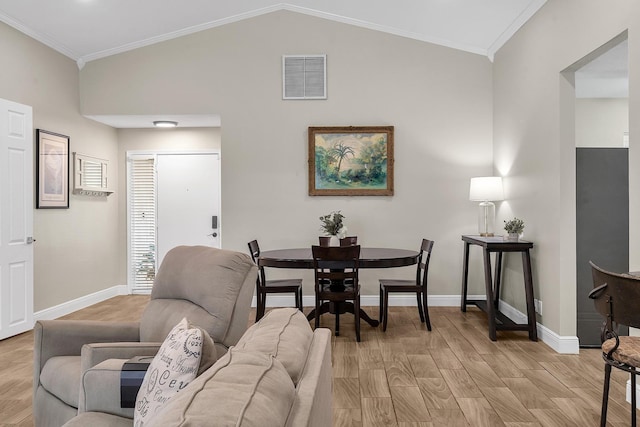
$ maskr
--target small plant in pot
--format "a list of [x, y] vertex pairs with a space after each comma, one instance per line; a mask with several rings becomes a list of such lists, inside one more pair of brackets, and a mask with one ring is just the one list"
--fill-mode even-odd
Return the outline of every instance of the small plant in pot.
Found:
[[505, 223], [504, 228], [507, 233], [506, 240], [513, 241], [518, 241], [519, 237], [522, 233], [524, 229], [525, 225], [523, 220], [516, 218], [514, 218], [508, 221], [506, 220], [503, 222]]
[[319, 218], [321, 222], [321, 229], [325, 234], [331, 238], [329, 245], [332, 246], [339, 246], [339, 239], [346, 235], [347, 229], [344, 223], [345, 216], [339, 211], [334, 211], [326, 215], [324, 215]]

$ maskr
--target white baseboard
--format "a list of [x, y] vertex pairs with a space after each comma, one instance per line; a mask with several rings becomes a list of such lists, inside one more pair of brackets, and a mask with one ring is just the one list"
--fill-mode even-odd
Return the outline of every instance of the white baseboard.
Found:
[[[455, 306], [460, 306], [462, 297], [454, 295], [443, 295], [441, 296], [428, 296], [428, 303], [429, 307], [442, 306], [448, 307]], [[295, 306], [295, 301], [293, 296], [285, 295], [268, 295], [266, 303], [266, 307], [280, 307]], [[405, 295], [395, 294], [389, 296], [389, 306], [416, 306], [417, 302], [415, 295]], [[379, 295], [361, 295], [361, 306], [379, 306]], [[311, 295], [303, 296], [303, 306], [313, 306], [315, 303], [315, 297]], [[469, 295], [467, 299], [485, 299], [485, 295]], [[256, 297], [254, 295], [251, 307], [256, 307], [257, 303]]]
[[[631, 380], [629, 379], [626, 384], [626, 401], [631, 404]], [[636, 385], [636, 409], [640, 408], [640, 402], [638, 401], [640, 397], [640, 386], [637, 380]]]
[[125, 295], [129, 293], [126, 285], [121, 285], [119, 286], [115, 286], [87, 295], [81, 297], [34, 313], [34, 322], [40, 320], [52, 320], [61, 317], [89, 306], [103, 301], [118, 295]]
[[[557, 352], [563, 354], [579, 354], [579, 341], [577, 336], [561, 336], [537, 322], [537, 330], [538, 338]], [[501, 300], [499, 304], [500, 311], [513, 321], [516, 323], [527, 323], [527, 316], [523, 313]]]
[[[579, 341], [577, 336], [561, 336], [544, 326], [538, 323], [537, 328], [538, 338], [557, 352], [563, 354], [579, 354]], [[459, 307], [461, 302], [461, 295], [431, 295], [427, 297], [429, 307]], [[528, 319], [526, 315], [503, 301], [500, 301], [500, 311], [516, 323], [526, 323]], [[268, 307], [274, 307], [295, 306], [294, 296], [278, 295], [269, 295], [266, 303]], [[415, 295], [409, 295], [395, 294], [389, 296], [389, 306], [416, 306], [417, 303]], [[361, 295], [361, 306], [379, 306], [379, 295]], [[313, 296], [303, 296], [303, 306], [312, 306], [316, 303]], [[481, 300], [486, 299], [485, 295], [468, 295], [467, 298], [471, 300]], [[256, 299], [254, 295], [252, 302], [252, 307], [256, 307]]]
[[[55, 319], [103, 301], [118, 295], [125, 295], [129, 293], [126, 284], [105, 289], [34, 313], [34, 321]], [[542, 325], [538, 323], [537, 328], [539, 338], [557, 352], [564, 354], [577, 354], [579, 350], [579, 342], [576, 336], [561, 336]], [[428, 297], [428, 303], [430, 307], [460, 307], [460, 295], [433, 295]], [[516, 323], [526, 323], [526, 315], [503, 301], [500, 301], [500, 311]], [[283, 307], [295, 305], [294, 296], [282, 295], [269, 295], [267, 302], [267, 307]], [[416, 306], [416, 297], [412, 295], [394, 294], [389, 296], [389, 306]], [[361, 306], [379, 306], [379, 295], [361, 295]], [[303, 296], [303, 306], [312, 306], [316, 303], [313, 296]], [[468, 299], [485, 299], [485, 295], [468, 295]], [[254, 296], [252, 302], [252, 307], [256, 307], [256, 297]], [[630, 402], [630, 381], [628, 387], [628, 399]]]

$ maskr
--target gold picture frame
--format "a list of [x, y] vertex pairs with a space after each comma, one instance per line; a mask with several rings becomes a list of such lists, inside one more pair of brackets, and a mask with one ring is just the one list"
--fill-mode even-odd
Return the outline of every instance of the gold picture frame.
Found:
[[394, 126], [350, 126], [348, 127], [308, 127], [308, 135], [309, 195], [314, 196], [392, 196], [394, 192]]

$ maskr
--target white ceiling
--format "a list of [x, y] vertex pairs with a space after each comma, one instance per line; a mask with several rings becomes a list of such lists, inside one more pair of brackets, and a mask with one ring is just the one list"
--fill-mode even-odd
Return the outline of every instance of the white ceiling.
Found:
[[279, 10], [289, 10], [400, 35], [492, 57], [495, 53], [547, 0], [402, 0], [398, 1], [380, 0], [294, 0], [284, 3], [271, 0], [247, 0], [239, 1], [203, 0], [0, 0], [0, 20], [14, 27], [77, 61], [84, 62], [198, 31]]

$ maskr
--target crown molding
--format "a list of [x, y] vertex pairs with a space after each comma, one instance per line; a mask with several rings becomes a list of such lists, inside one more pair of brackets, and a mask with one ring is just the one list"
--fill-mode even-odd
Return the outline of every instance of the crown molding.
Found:
[[0, 12], [0, 20], [10, 26], [44, 44], [77, 62], [80, 69], [88, 62], [177, 38], [187, 35], [279, 11], [289, 11], [371, 30], [390, 34], [488, 57], [492, 62], [496, 53], [548, 0], [532, 0], [529, 5], [491, 45], [488, 49], [474, 45], [456, 42], [451, 40], [427, 36], [413, 32], [360, 20], [305, 7], [297, 6], [286, 3], [280, 3], [217, 20], [189, 27], [157, 36], [82, 56], [56, 41], [47, 34], [36, 32], [24, 24]]
[[283, 3], [274, 5], [225, 18], [201, 24], [147, 39], [94, 53], [78, 58], [84, 64], [88, 62], [162, 42], [170, 40], [205, 30], [210, 29], [283, 10], [320, 18], [399, 36], [481, 55], [487, 57], [487, 50], [476, 46], [458, 43], [452, 41], [434, 37], [425, 37], [416, 33], [405, 31], [395, 28], [371, 23], [330, 13]]
[[60, 53], [76, 61], [79, 59], [79, 55], [65, 46], [57, 42], [48, 35], [34, 31], [23, 23], [12, 18], [1, 12], [0, 13], [0, 21], [1, 21], [28, 36], [59, 52]]
[[518, 16], [496, 40], [491, 44], [487, 50], [487, 55], [490, 61], [493, 62], [495, 55], [500, 48], [530, 19], [537, 11], [541, 9], [548, 0], [532, 0], [528, 7]]

